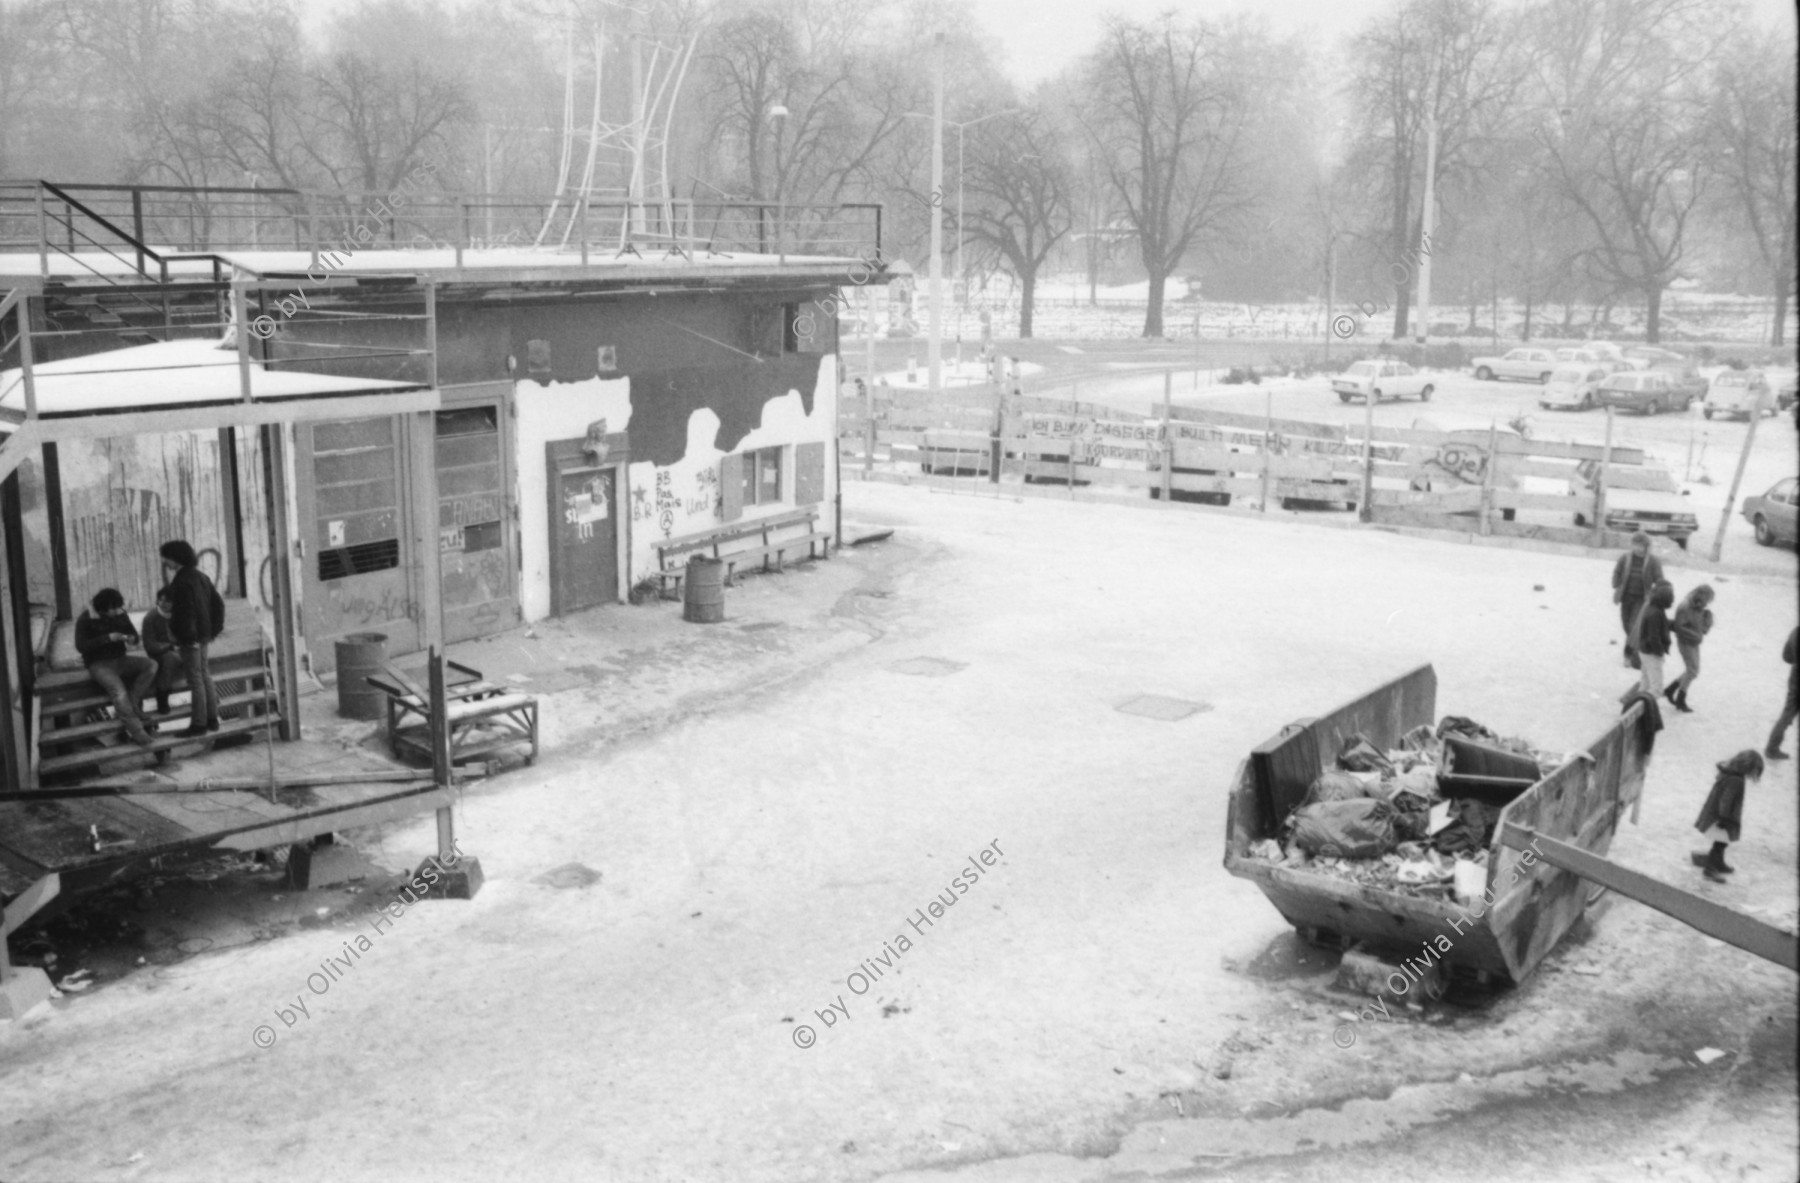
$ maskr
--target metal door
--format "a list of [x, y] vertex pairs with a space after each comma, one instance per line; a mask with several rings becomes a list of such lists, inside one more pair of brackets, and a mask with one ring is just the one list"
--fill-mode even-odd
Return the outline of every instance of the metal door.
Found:
[[295, 464], [300, 504], [304, 628], [315, 670], [335, 667], [334, 640], [351, 633], [374, 632], [386, 635], [389, 654], [415, 653], [421, 646], [420, 626], [425, 614], [413, 587], [413, 556], [409, 530], [405, 528], [409, 503], [401, 427], [393, 416], [368, 419], [299, 425], [295, 430], [299, 446]]
[[552, 539], [552, 614], [562, 615], [618, 599], [617, 555], [616, 468], [576, 464], [560, 468], [553, 460]]
[[510, 532], [506, 511], [506, 483], [499, 402], [445, 409], [436, 414], [434, 449], [438, 496], [440, 580], [444, 638], [448, 643], [485, 635], [510, 627], [518, 618]]

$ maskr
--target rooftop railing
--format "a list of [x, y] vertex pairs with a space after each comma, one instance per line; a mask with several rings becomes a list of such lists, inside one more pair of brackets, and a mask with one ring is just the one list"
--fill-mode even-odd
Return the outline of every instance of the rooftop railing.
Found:
[[130, 279], [152, 283], [250, 273], [273, 252], [305, 252], [309, 268], [324, 260], [344, 267], [358, 253], [402, 250], [450, 252], [456, 266], [490, 264], [481, 253], [526, 252], [597, 262], [630, 257], [690, 260], [737, 256], [852, 257], [872, 262], [881, 258], [882, 210], [878, 204], [809, 205], [746, 201], [633, 201], [620, 196], [469, 194], [401, 189], [375, 194], [311, 193], [291, 189], [65, 184], [37, 180], [0, 183], [0, 255], [37, 255], [40, 278]]

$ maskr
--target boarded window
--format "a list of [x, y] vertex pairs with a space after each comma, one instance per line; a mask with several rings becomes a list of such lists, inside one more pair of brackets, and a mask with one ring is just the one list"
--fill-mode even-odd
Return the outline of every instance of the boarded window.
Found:
[[743, 477], [745, 456], [737, 454], [722, 456], [720, 467], [721, 519], [728, 522], [738, 520], [742, 514], [744, 481]]
[[400, 493], [398, 447], [392, 418], [319, 423], [312, 428], [313, 469], [316, 511], [315, 542], [320, 580], [331, 580], [398, 567]]

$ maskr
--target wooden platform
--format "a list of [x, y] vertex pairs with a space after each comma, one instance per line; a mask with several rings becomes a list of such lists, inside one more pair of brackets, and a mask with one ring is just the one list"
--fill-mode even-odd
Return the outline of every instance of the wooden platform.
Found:
[[[83, 668], [39, 670], [33, 689], [34, 769], [39, 783], [64, 779], [74, 773], [92, 774], [105, 767], [125, 768], [163, 762], [173, 753], [203, 741], [178, 735], [190, 722], [188, 696], [184, 683], [171, 692], [171, 710], [148, 716], [159, 727], [153, 743], [144, 747], [128, 741], [123, 723], [114, 716], [109, 698]], [[228, 628], [211, 649], [209, 665], [221, 695], [221, 729], [208, 738], [213, 741], [234, 736], [257, 737], [280, 723], [265, 665], [262, 634], [253, 613], [242, 600], [227, 601]], [[61, 622], [50, 647], [53, 653], [72, 652], [71, 623]]]
[[[262, 687], [261, 635], [253, 616], [244, 609], [215, 650], [214, 671], [225, 707], [221, 730], [199, 739], [173, 734], [186, 724], [185, 689], [176, 694], [152, 750], [124, 741], [113, 747], [82, 747], [109, 739], [120, 727], [114, 719], [88, 720], [85, 713], [104, 701], [83, 670], [54, 671], [39, 679], [51, 714], [64, 719], [58, 737], [70, 751], [40, 761], [48, 782], [15, 791], [0, 803], [0, 905], [55, 877], [59, 900], [142, 873], [157, 858], [177, 864], [229, 851], [247, 851], [291, 844], [319, 835], [426, 813], [453, 803], [453, 790], [427, 784], [372, 780], [275, 791], [207, 788], [219, 778], [267, 778], [272, 760], [277, 778], [298, 779], [308, 775], [387, 774], [415, 771], [323, 741], [280, 742], [269, 731], [279, 718], [267, 708]], [[122, 781], [165, 791], [101, 796], [58, 795]], [[220, 739], [247, 736], [235, 747], [219, 747]], [[151, 767], [150, 761], [159, 749], [170, 758]]]

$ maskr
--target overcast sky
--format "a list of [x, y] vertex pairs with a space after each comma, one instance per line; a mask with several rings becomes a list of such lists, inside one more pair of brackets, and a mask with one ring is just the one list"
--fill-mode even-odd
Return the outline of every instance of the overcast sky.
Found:
[[[1097, 42], [1102, 15], [1115, 12], [1143, 20], [1167, 9], [1211, 17], [1232, 12], [1253, 11], [1265, 15], [1276, 34], [1300, 33], [1328, 49], [1369, 20], [1375, 14], [1394, 5], [1394, 0], [1275, 0], [1259, 4], [1236, 0], [1047, 0], [972, 0], [982, 25], [1006, 45], [1006, 66], [1013, 79], [1026, 84], [1039, 81], [1072, 62]], [[1784, 31], [1791, 42], [1795, 35], [1795, 11], [1792, 0], [1750, 0], [1749, 6], [1759, 23]]]

